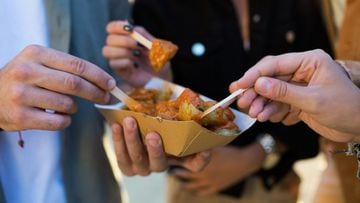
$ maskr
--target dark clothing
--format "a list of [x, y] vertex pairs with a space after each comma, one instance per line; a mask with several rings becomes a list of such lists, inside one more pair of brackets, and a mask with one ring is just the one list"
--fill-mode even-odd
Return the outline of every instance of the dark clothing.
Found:
[[[231, 82], [240, 78], [245, 71], [266, 55], [275, 55], [287, 52], [301, 51], [320, 48], [330, 53], [330, 44], [322, 21], [320, 9], [316, 0], [248, 0], [250, 8], [250, 30], [251, 48], [248, 52], [244, 50], [237, 16], [231, 1], [225, 0], [136, 0], [133, 11], [134, 23], [146, 27], [154, 36], [172, 41], [179, 46], [179, 51], [172, 61], [172, 67], [174, 75], [174, 82], [191, 88], [196, 91], [213, 99], [220, 100], [229, 94], [228, 87]], [[288, 150], [283, 154], [280, 162], [271, 170], [258, 172], [264, 179], [264, 185], [269, 188], [280, 179], [289, 171], [296, 160], [312, 157], [318, 153], [318, 135], [303, 123], [288, 127], [278, 124], [274, 124], [269, 123], [257, 123], [231, 144], [241, 146], [253, 142], [259, 133], [269, 133], [286, 145]], [[194, 43], [202, 43], [205, 48], [205, 53], [200, 56], [193, 55], [192, 50]], [[240, 182], [234, 188], [230, 188], [224, 193], [239, 195]]]

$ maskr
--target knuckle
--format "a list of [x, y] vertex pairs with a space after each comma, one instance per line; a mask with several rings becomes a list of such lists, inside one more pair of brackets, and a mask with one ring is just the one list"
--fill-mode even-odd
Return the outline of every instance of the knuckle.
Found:
[[27, 56], [38, 56], [42, 54], [44, 49], [44, 48], [38, 45], [29, 45], [25, 47], [22, 52], [24, 54]]
[[20, 62], [17, 62], [13, 64], [13, 67], [10, 72], [11, 77], [16, 80], [22, 81], [26, 81], [30, 76], [30, 66], [28, 64]]
[[145, 172], [140, 172], [139, 175], [144, 177], [150, 175], [150, 171], [143, 171]]
[[70, 65], [73, 70], [75, 73], [75, 74], [79, 75], [83, 75], [84, 71], [85, 73], [86, 67], [86, 62], [84, 60], [77, 58], [70, 60]]
[[102, 49], [102, 55], [107, 58], [110, 58], [109, 51], [108, 52], [109, 47], [108, 46], [104, 46]]
[[48, 124], [49, 129], [63, 129], [70, 125], [71, 120], [69, 116], [61, 116], [57, 119], [55, 119]]
[[72, 99], [68, 97], [67, 97], [63, 99], [60, 104], [62, 107], [64, 112], [73, 113], [76, 111], [76, 102]]
[[331, 59], [330, 55], [325, 52], [325, 51], [321, 49], [317, 49], [313, 51], [315, 53], [311, 55], [313, 56], [321, 61], [329, 61], [327, 60]]
[[133, 160], [134, 164], [139, 165], [143, 165], [143, 161], [144, 163], [145, 161], [144, 155], [143, 157], [141, 154], [137, 154], [133, 156]]
[[64, 84], [67, 89], [71, 91], [76, 92], [80, 90], [81, 83], [81, 79], [73, 75], [69, 75], [67, 76], [66, 76], [64, 80]]
[[321, 49], [315, 49], [314, 52], [315, 54], [322, 55], [326, 55], [326, 53]]
[[153, 166], [151, 167], [151, 171], [156, 172], [161, 172], [165, 171], [167, 167], [162, 165], [160, 166]]
[[275, 98], [284, 98], [287, 94], [287, 85], [286, 85], [282, 82], [280, 82], [275, 85], [274, 94]]
[[148, 176], [150, 173], [150, 171], [144, 168], [140, 168], [136, 167], [134, 169], [135, 173], [141, 176]]
[[112, 35], [108, 35], [106, 39], [106, 44], [108, 45], [112, 44], [113, 40], [114, 37]]
[[119, 69], [127, 70], [131, 70], [131, 67], [133, 67], [133, 63], [132, 60], [131, 60], [127, 58], [124, 58], [120, 60], [116, 63], [116, 68]]
[[120, 169], [123, 175], [124, 174], [126, 176], [131, 177], [135, 176], [135, 173], [131, 171], [124, 169], [120, 168]]
[[26, 93], [27, 92], [25, 86], [20, 85], [16, 85], [14, 88], [13, 86], [10, 97], [12, 102], [15, 103], [19, 103], [24, 100]]
[[26, 112], [22, 109], [18, 108], [14, 110], [11, 117], [12, 117], [12, 120], [15, 125], [21, 125], [21, 126], [23, 125], [23, 121], [26, 120]]
[[128, 168], [126, 167], [130, 164], [128, 162], [120, 158], [118, 158], [117, 161], [118, 167], [121, 169]]
[[264, 58], [260, 60], [262, 61], [265, 61], [273, 59], [275, 56], [271, 55], [266, 55], [268, 56], [262, 57]]

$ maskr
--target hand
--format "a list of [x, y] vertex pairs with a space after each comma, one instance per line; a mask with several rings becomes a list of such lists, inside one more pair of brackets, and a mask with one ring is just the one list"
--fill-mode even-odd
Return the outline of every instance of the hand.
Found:
[[257, 142], [243, 148], [237, 148], [230, 146], [218, 148], [213, 150], [210, 162], [201, 172], [191, 172], [184, 169], [175, 169], [173, 174], [178, 177], [186, 180], [182, 186], [184, 189], [192, 191], [201, 196], [205, 196], [217, 193], [242, 180], [260, 169], [265, 157], [265, 152]]
[[147, 133], [145, 141], [145, 146], [142, 142], [136, 122], [133, 118], [128, 117], [123, 120], [123, 125], [115, 124], [112, 125], [112, 134], [118, 165], [124, 175], [130, 176], [139, 175], [144, 176], [148, 175], [152, 172], [160, 172], [166, 170], [169, 164], [182, 166], [192, 171], [199, 171], [208, 163], [210, 156], [209, 152], [203, 152], [190, 156], [179, 158], [169, 157], [165, 154], [160, 136], [156, 132]]
[[[238, 99], [238, 105], [243, 107], [246, 106], [256, 112], [253, 116], [262, 118], [261, 120], [272, 119], [275, 115], [277, 121], [281, 121], [286, 124], [290, 124], [294, 123], [300, 119], [306, 123], [317, 132], [326, 137], [335, 141], [344, 142], [350, 141], [356, 138], [360, 131], [360, 91], [348, 78], [343, 68], [322, 51], [316, 50], [307, 52], [286, 54], [278, 56], [268, 57], [262, 60], [246, 72], [244, 76], [237, 81], [231, 84], [230, 91], [234, 91], [238, 88], [242, 88], [255, 87]], [[263, 98], [267, 98], [278, 103], [268, 102]]]
[[[107, 103], [110, 98], [108, 91], [115, 87], [115, 80], [105, 72], [96, 66], [79, 58], [54, 50], [35, 45], [30, 45], [21, 52], [0, 71], [0, 128], [10, 131], [17, 130], [33, 129], [54, 130], [62, 129], [66, 127], [70, 124], [71, 120], [69, 115], [75, 112], [77, 108], [76, 104], [70, 95], [74, 95], [99, 103]], [[44, 111], [46, 109], [55, 111], [55, 113], [48, 113]]]
[[[166, 66], [163, 71], [159, 73], [155, 73], [150, 66], [149, 59], [149, 50], [144, 47], [139, 45], [134, 39], [130, 37], [130, 32], [124, 29], [124, 26], [129, 25], [129, 23], [125, 21], [115, 21], [109, 23], [107, 27], [108, 36], [106, 42], [106, 44], [103, 49], [103, 56], [109, 59], [110, 67], [112, 68], [121, 76], [124, 81], [134, 87], [141, 87], [145, 85], [153, 76], [161, 76], [166, 79], [171, 80], [170, 66], [169, 63]], [[147, 32], [144, 28], [137, 26], [133, 28], [135, 30], [147, 38], [147, 39], [152, 40], [154, 37]]]

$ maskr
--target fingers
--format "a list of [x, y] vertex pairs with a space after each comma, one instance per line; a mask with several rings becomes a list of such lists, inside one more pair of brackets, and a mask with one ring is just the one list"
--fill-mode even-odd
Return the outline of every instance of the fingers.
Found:
[[256, 118], [259, 113], [263, 111], [263, 109], [267, 102], [267, 99], [263, 97], [259, 96], [252, 102], [252, 104], [251, 105], [248, 113], [250, 117]]
[[199, 176], [194, 172], [190, 172], [190, 171], [179, 168], [178, 168], [174, 170], [173, 169], [172, 175], [173, 175], [181, 179], [190, 180], [196, 179]]
[[205, 178], [201, 175], [201, 171], [200, 173], [196, 173], [181, 169], [176, 169], [172, 174], [178, 178], [186, 180], [185, 182], [182, 182], [181, 188], [195, 192], [196, 192], [196, 194], [200, 196], [204, 196], [212, 194], [217, 192], [218, 190], [216, 186], [217, 185], [212, 184], [210, 180], [207, 178], [203, 179]]
[[320, 61], [324, 59], [326, 60], [331, 59], [324, 51], [320, 50], [314, 50], [305, 52], [284, 54], [283, 55], [267, 57], [260, 61], [246, 72], [243, 77], [236, 81], [231, 84], [231, 88], [248, 88], [253, 86], [258, 78], [264, 76], [279, 77], [286, 76], [288, 77], [283, 77], [289, 79], [288, 75], [294, 75], [298, 70], [303, 69], [303, 72], [299, 74], [295, 77], [297, 81], [308, 81], [316, 68], [315, 65], [317, 65]]
[[49, 113], [39, 109], [33, 108], [17, 108], [12, 110], [10, 114], [11, 118], [11, 123], [7, 125], [6, 130], [12, 131], [13, 130], [27, 130], [31, 129], [46, 130], [56, 130], [63, 129], [70, 125], [71, 120], [70, 116], [66, 115], [57, 114]]
[[151, 41], [155, 38], [144, 28], [140, 26], [137, 26], [133, 29], [142, 35], [143, 36]]
[[149, 174], [152, 172], [159, 172], [164, 171], [167, 167], [167, 158], [163, 148], [161, 138], [158, 134], [153, 132], [146, 135], [146, 148], [143, 144], [137, 127], [136, 122], [132, 117], [126, 117], [123, 122], [123, 128], [118, 124], [113, 124], [112, 127], [113, 139], [114, 145], [119, 167], [124, 174], [128, 176], [139, 175], [144, 176]]
[[112, 135], [115, 151], [115, 152], [117, 159], [118, 166], [121, 170], [123, 174], [127, 176], [131, 176], [135, 175], [135, 174], [132, 168], [132, 163], [130, 158], [128, 152], [125, 141], [124, 133], [123, 132], [123, 128], [118, 124], [114, 123], [111, 127], [112, 131]]
[[27, 106], [36, 107], [40, 109], [44, 109], [53, 110], [58, 113], [69, 114], [75, 113], [77, 109], [77, 106], [75, 102], [71, 97], [63, 95], [58, 93], [45, 90], [45, 89], [33, 87], [25, 88], [27, 86], [19, 86], [11, 92], [8, 96], [16, 103]]
[[257, 116], [257, 120], [261, 122], [265, 122], [265, 121], [269, 120], [272, 122], [279, 122], [281, 121], [288, 115], [290, 107], [286, 104], [274, 101], [269, 101], [264, 107], [262, 111]]
[[106, 44], [109, 45], [120, 47], [122, 47], [130, 49], [136, 49], [138, 46], [136, 41], [128, 36], [121, 35], [117, 34], [109, 34], [106, 40]]
[[146, 135], [146, 143], [147, 151], [149, 155], [150, 169], [150, 171], [156, 172], [160, 172], [165, 170], [167, 167], [167, 158], [163, 148], [162, 142], [160, 136], [156, 133], [153, 132]]
[[148, 175], [149, 173], [149, 163], [148, 156], [146, 152], [144, 144], [143, 144], [140, 136], [139, 136], [137, 124], [133, 118], [128, 117], [124, 119], [123, 123], [124, 127], [125, 141], [129, 155], [130, 158], [132, 162], [133, 168], [133, 169], [137, 174], [142, 175]]
[[127, 58], [133, 59], [133, 52], [129, 49], [118, 47], [112, 46], [114, 45], [108, 45], [103, 48], [103, 53], [104, 57], [108, 58], [109, 59]]
[[131, 71], [134, 67], [135, 69], [135, 65], [133, 61], [129, 59], [113, 59], [115, 60], [110, 60], [109, 63], [111, 67], [115, 70], [120, 72], [119, 74], [121, 74], [121, 70], [122, 71]]
[[300, 122], [300, 120], [299, 116], [301, 112], [300, 109], [291, 107], [290, 111], [289, 112], [282, 121], [283, 124], [286, 125], [293, 125], [299, 122]]
[[113, 21], [109, 23], [108, 24], [106, 28], [106, 31], [111, 34], [119, 34], [128, 35], [130, 34], [129, 30], [124, 29], [124, 26], [129, 25], [129, 23], [125, 21]]
[[169, 164], [181, 166], [193, 172], [197, 172], [200, 171], [209, 163], [211, 155], [210, 151], [205, 151], [196, 154], [185, 157], [179, 158], [170, 158], [169, 160]]
[[311, 108], [311, 102], [310, 98], [312, 97], [312, 93], [309, 90], [310, 87], [306, 88], [288, 83], [276, 79], [270, 78], [262, 77], [257, 80], [255, 87], [255, 91], [261, 95], [269, 99], [289, 104], [302, 109], [307, 109]]
[[59, 51], [35, 45], [30, 45], [24, 49], [20, 58], [24, 57], [28, 60], [32, 60], [37, 63], [43, 64], [45, 66], [59, 71], [64, 72], [70, 73], [78, 76], [104, 90], [110, 90], [114, 88], [116, 84], [114, 79], [107, 73], [95, 65], [91, 63], [81, 59]]
[[258, 94], [255, 92], [253, 88], [251, 88], [247, 90], [238, 98], [237, 103], [237, 104], [240, 109], [245, 109], [249, 108], [253, 101], [257, 98]]
[[36, 67], [32, 67], [32, 73], [31, 73], [33, 77], [30, 79], [28, 79], [36, 85], [45, 89], [66, 94], [68, 94], [81, 97], [88, 100], [98, 103], [107, 103], [110, 99], [109, 93], [95, 86], [88, 81], [78, 76], [69, 73], [51, 69], [44, 67], [38, 66], [36, 63]]

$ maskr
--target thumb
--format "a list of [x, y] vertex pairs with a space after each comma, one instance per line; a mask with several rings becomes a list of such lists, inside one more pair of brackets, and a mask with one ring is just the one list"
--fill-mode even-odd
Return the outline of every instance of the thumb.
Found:
[[301, 109], [306, 109], [308, 105], [309, 99], [310, 95], [307, 89], [307, 87], [291, 84], [287, 82], [272, 78], [265, 77], [261, 77], [257, 79], [254, 87], [256, 92], [261, 95], [269, 99], [276, 101], [282, 102], [290, 105], [295, 106]]

